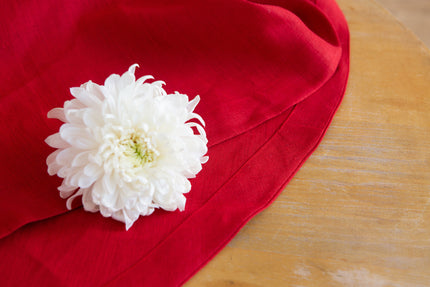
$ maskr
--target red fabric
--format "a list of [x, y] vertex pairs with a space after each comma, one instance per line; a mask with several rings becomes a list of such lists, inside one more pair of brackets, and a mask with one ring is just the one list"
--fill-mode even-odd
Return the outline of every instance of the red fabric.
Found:
[[[196, 1], [89, 1], [27, 0], [0, 4], [0, 53], [1, 57], [0, 78], [1, 169], [0, 174], [0, 280], [3, 286], [23, 286], [35, 281], [42, 286], [174, 286], [182, 284], [218, 252], [250, 218], [267, 206], [279, 193], [321, 140], [343, 96], [349, 69], [349, 36], [345, 19], [333, 0], [244, 1], [240, 0]], [[110, 73], [122, 73], [133, 63], [141, 64], [136, 76], [150, 74], [167, 83], [166, 90], [201, 96], [201, 102], [195, 111], [206, 120], [210, 160], [192, 182], [192, 190], [188, 195], [185, 212], [157, 211], [149, 217], [141, 217], [127, 233], [122, 223], [83, 211], [80, 207], [68, 212], [56, 189], [62, 180], [47, 175], [45, 159], [52, 150], [43, 140], [58, 129], [60, 122], [46, 119], [46, 112], [71, 98], [68, 89], [90, 80], [101, 84]]]

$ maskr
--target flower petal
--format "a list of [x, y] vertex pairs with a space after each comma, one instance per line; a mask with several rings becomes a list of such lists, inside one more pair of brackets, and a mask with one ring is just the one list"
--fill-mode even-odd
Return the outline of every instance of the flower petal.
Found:
[[56, 158], [57, 163], [63, 166], [73, 166], [74, 161], [77, 159], [79, 160], [79, 157], [76, 157], [80, 154], [80, 150], [74, 147], [69, 147], [60, 151]]
[[86, 126], [93, 128], [99, 127], [103, 126], [104, 121], [102, 117], [100, 117], [100, 114], [96, 111], [89, 109], [83, 113], [83, 122], [84, 122]]
[[112, 95], [113, 95], [117, 94], [118, 90], [117, 89], [117, 85], [118, 85], [120, 80], [120, 76], [117, 74], [112, 74], [105, 80], [104, 85], [111, 94]]
[[204, 164], [209, 160], [209, 156], [205, 156], [201, 158], [200, 162], [203, 164]]
[[146, 80], [150, 79], [154, 79], [154, 77], [150, 75], [145, 75], [147, 76], [144, 76], [140, 78], [136, 81], [136, 87], [140, 87]]
[[84, 167], [84, 171], [83, 169], [85, 175], [93, 177], [97, 177], [97, 178], [103, 173], [103, 169], [98, 165], [94, 163], [89, 163]]
[[80, 87], [72, 87], [74, 88], [70, 88], [70, 93], [82, 103], [88, 107], [95, 107], [100, 106], [101, 102], [101, 100], [96, 96], [89, 92], [84, 88]]
[[83, 193], [82, 200], [83, 206], [86, 211], [95, 212], [97, 212], [99, 209], [97, 205], [93, 202], [92, 197], [92, 192], [89, 188], [87, 191]]
[[130, 73], [134, 75], [135, 74], [135, 70], [137, 66], [138, 67], [140, 66], [136, 63], [132, 65], [131, 65], [128, 70], [128, 73]]
[[66, 202], [66, 206], [70, 211], [72, 208], [72, 203], [75, 198], [82, 195], [83, 193], [83, 189], [79, 189], [73, 196], [69, 197], [67, 201]]
[[[71, 166], [74, 167], [80, 167], [85, 165], [88, 163], [90, 152], [88, 151], [81, 152], [81, 150], [77, 149], [73, 149], [74, 152], [71, 156], [74, 158], [71, 160]], [[68, 161], [70, 160], [69, 158]]]
[[51, 110], [50, 110], [47, 115], [48, 118], [55, 118], [60, 120], [64, 122], [68, 122], [67, 121], [66, 117], [64, 113], [64, 109], [62, 108], [55, 108]]
[[85, 88], [89, 93], [93, 95], [101, 101], [105, 100], [104, 87], [94, 83], [92, 81], [88, 81], [90, 82], [87, 82]]
[[82, 174], [79, 178], [78, 183], [79, 187], [83, 188], [87, 188], [91, 186], [97, 179], [97, 177], [89, 176]]
[[70, 144], [63, 140], [59, 133], [55, 133], [55, 134], [48, 136], [45, 140], [46, 143], [50, 146], [56, 148], [66, 148], [70, 146]]
[[58, 149], [50, 154], [47, 158], [46, 162], [48, 166], [48, 174], [52, 176], [58, 172], [62, 166], [61, 165], [57, 163], [56, 158], [59, 153], [62, 150]]
[[57, 188], [60, 192], [60, 197], [63, 198], [67, 198], [75, 192], [78, 187], [69, 185], [66, 182], [66, 180], [63, 180], [62, 185]]
[[80, 149], [84, 149], [88, 150], [89, 149], [95, 148], [97, 147], [96, 143], [89, 133], [87, 129], [79, 127], [74, 125], [68, 124], [63, 124], [60, 129], [60, 134], [62, 139], [67, 142], [71, 145], [75, 147]]

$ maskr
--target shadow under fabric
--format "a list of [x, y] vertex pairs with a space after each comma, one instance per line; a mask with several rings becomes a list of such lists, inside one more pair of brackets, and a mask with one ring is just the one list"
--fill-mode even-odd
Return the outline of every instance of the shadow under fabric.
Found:
[[[195, 1], [41, 1], [29, 0], [24, 4], [12, 1], [0, 9], [0, 37], [1, 41], [0, 92], [1, 165], [0, 180], [0, 280], [2, 286], [23, 286], [35, 281], [42, 286], [180, 286], [222, 249], [248, 220], [270, 204], [320, 142], [344, 94], [349, 68], [349, 36], [346, 21], [334, 0], [243, 1], [239, 0]], [[165, 80], [167, 92], [179, 91], [191, 97], [201, 95], [201, 101], [196, 110], [206, 121], [210, 159], [192, 182], [184, 213], [159, 210], [149, 217], [140, 217], [129, 231], [125, 231], [124, 224], [83, 210], [75, 199], [75, 209], [68, 212], [56, 189], [62, 179], [47, 176], [45, 160], [52, 149], [43, 142], [45, 138], [59, 129], [60, 121], [46, 119], [47, 112], [71, 98], [68, 89], [90, 80], [100, 84], [112, 73], [122, 74], [133, 63], [141, 64], [135, 75], [151, 74], [158, 80]]]

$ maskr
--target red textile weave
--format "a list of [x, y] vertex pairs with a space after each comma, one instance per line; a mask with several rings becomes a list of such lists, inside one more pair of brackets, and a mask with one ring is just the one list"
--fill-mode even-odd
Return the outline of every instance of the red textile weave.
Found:
[[[0, 162], [0, 286], [26, 286], [31, 282], [45, 286], [176, 286], [183, 283], [213, 257], [238, 231], [245, 223], [274, 199], [320, 142], [343, 96], [349, 72], [349, 36], [346, 21], [334, 0], [287, 0], [257, 1], [233, 0], [195, 1], [106, 1], [26, 0], [0, 4], [0, 131], [2, 136]], [[52, 149], [43, 142], [45, 138], [58, 130], [60, 122], [46, 119], [47, 112], [70, 98], [69, 88], [90, 80], [101, 84], [108, 75], [125, 71], [133, 63], [140, 63], [135, 75], [151, 74], [158, 80], [165, 80], [167, 92], [179, 91], [190, 96], [200, 95], [201, 101], [196, 110], [206, 121], [210, 160], [193, 181], [184, 212], [157, 211], [149, 217], [141, 217], [127, 233], [123, 224], [100, 215], [86, 212], [80, 207], [68, 212], [56, 189], [62, 180], [47, 175], [45, 160]]]

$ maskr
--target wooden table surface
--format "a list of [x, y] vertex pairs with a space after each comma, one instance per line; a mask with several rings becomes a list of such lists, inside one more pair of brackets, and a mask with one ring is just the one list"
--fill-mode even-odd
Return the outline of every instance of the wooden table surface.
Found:
[[337, 0], [349, 23], [351, 38], [351, 73], [345, 97], [322, 143], [272, 205], [249, 222], [223, 250], [185, 285], [189, 287], [198, 286], [430, 286], [430, 52], [415, 36], [396, 21], [394, 17], [372, 0]]

